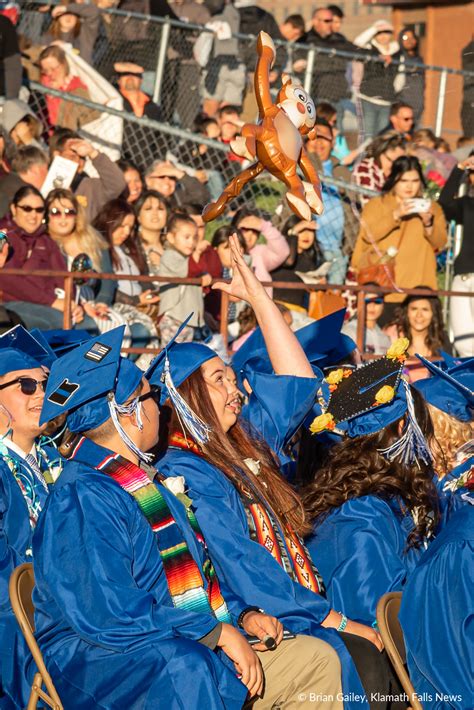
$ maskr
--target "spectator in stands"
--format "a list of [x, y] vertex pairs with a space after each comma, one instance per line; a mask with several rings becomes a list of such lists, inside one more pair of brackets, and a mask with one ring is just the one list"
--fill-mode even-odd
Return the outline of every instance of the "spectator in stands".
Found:
[[343, 11], [340, 6], [332, 4], [327, 6], [327, 8], [332, 14], [332, 19], [331, 28], [333, 33], [340, 33], [341, 29], [343, 20], [345, 16]]
[[157, 192], [153, 190], [144, 190], [134, 205], [137, 219], [136, 227], [138, 236], [147, 260], [148, 270], [150, 274], [157, 274], [160, 260], [164, 250], [164, 244], [166, 236], [166, 226], [169, 214], [169, 208], [164, 198]]
[[[353, 180], [356, 185], [377, 191], [381, 191], [386, 180], [390, 174], [393, 163], [396, 159], [406, 154], [406, 145], [403, 137], [393, 132], [390, 132], [376, 138], [369, 146], [364, 157], [356, 166], [353, 172]], [[363, 205], [368, 202], [369, 198], [365, 196], [361, 195], [361, 201]]]
[[230, 104], [241, 106], [246, 84], [246, 68], [239, 54], [239, 41], [235, 36], [240, 30], [240, 13], [232, 3], [224, 3], [212, 16], [209, 26], [214, 28], [215, 32], [209, 58], [204, 71], [202, 92], [203, 98], [203, 111], [212, 117], [220, 106]]
[[[222, 269], [222, 278], [227, 279], [232, 278], [232, 260], [230, 246], [230, 238], [232, 234], [236, 234], [241, 248], [245, 253], [246, 247], [246, 243], [240, 230], [229, 225], [220, 227], [213, 233], [211, 245], [219, 257]], [[242, 310], [244, 304], [242, 302], [238, 303], [230, 301], [228, 309], [228, 322], [229, 326], [237, 322], [238, 313]], [[251, 256], [244, 254], [244, 259], [251, 261]], [[238, 333], [238, 328], [237, 326], [234, 333], [234, 338]], [[220, 321], [220, 312], [218, 318]]]
[[[317, 238], [325, 260], [332, 263], [327, 276], [328, 283], [344, 284], [347, 267], [348, 257], [343, 252], [344, 224], [345, 220], [343, 203], [336, 187], [324, 183], [322, 187], [325, 208], [324, 212], [317, 220], [319, 228]], [[328, 122], [321, 118], [315, 124], [316, 137], [307, 143], [312, 160], [323, 174], [332, 177], [339, 175], [338, 170], [347, 178], [348, 174], [347, 168], [338, 165], [337, 160], [330, 157], [334, 143], [332, 129]], [[351, 245], [355, 241], [353, 233], [347, 236]]]
[[[10, 246], [9, 258], [0, 273], [0, 288], [3, 293], [3, 299], [7, 304], [8, 309], [19, 315], [27, 328], [38, 327], [42, 329], [58, 328], [62, 327], [65, 302], [64, 297], [64, 280], [60, 277], [28, 275], [28, 271], [43, 269], [62, 271], [66, 270], [66, 264], [58, 248], [48, 235], [44, 224], [45, 210], [45, 203], [41, 193], [34, 187], [30, 185], [21, 188], [15, 193], [10, 206], [10, 214], [0, 220], [0, 229], [6, 231]], [[82, 307], [73, 303], [71, 309], [74, 324], [95, 330], [95, 324], [88, 319], [84, 323], [84, 313]], [[21, 277], [8, 275], [8, 269], [19, 269], [25, 271]]]
[[[317, 60], [317, 69], [314, 73], [310, 93], [320, 101], [328, 101], [336, 106], [338, 115], [338, 125], [341, 130], [345, 107], [351, 94], [347, 80], [347, 58], [335, 55], [319, 54]], [[339, 33], [333, 33], [332, 25], [333, 21], [333, 13], [328, 8], [320, 8], [314, 12], [312, 20], [312, 27], [306, 35], [305, 42], [322, 48], [349, 51], [355, 51], [355, 46]]]
[[[71, 74], [69, 64], [64, 50], [60, 46], [52, 45], [43, 50], [39, 57], [39, 62], [41, 74], [41, 82], [45, 87], [59, 90], [85, 99], [90, 100], [89, 90], [80, 78]], [[46, 93], [45, 97], [49, 124], [50, 127], [59, 126], [75, 130], [99, 117], [97, 111]]]
[[[394, 259], [396, 286], [403, 288], [414, 288], [420, 284], [425, 284], [434, 291], [437, 287], [436, 262], [436, 253], [443, 249], [447, 241], [446, 223], [440, 206], [435, 202], [428, 201], [428, 205], [419, 205], [414, 199], [420, 196], [425, 182], [419, 161], [413, 156], [402, 156], [393, 163], [392, 170], [383, 188], [383, 194], [370, 200], [363, 209], [359, 234], [350, 265], [357, 271], [379, 264], [386, 258]], [[385, 297], [386, 305], [383, 321], [390, 322], [396, 304], [403, 300], [403, 294], [394, 293]]]
[[[372, 62], [367, 60], [362, 66], [359, 61], [353, 72], [354, 84], [360, 98], [364, 124], [363, 129], [365, 137], [373, 137], [383, 130], [389, 120], [390, 106], [395, 97], [394, 82], [398, 67], [392, 63], [392, 59], [399, 50], [398, 43], [393, 40], [393, 26], [385, 20], [378, 20], [366, 31], [356, 38], [355, 43], [358, 47], [366, 49], [373, 58]], [[360, 69], [364, 72], [360, 78]]]
[[420, 121], [424, 108], [425, 74], [423, 66], [423, 60], [419, 53], [419, 40], [415, 32], [414, 28], [409, 26], [403, 29], [399, 34], [398, 39], [400, 50], [398, 58], [400, 62], [395, 79], [395, 88], [397, 101], [406, 102], [413, 109], [415, 126]]
[[23, 101], [19, 99], [12, 99], [6, 101], [3, 108], [2, 120], [3, 126], [9, 134], [16, 146], [29, 145], [33, 145], [43, 150], [46, 146], [40, 138], [44, 128], [41, 122], [27, 104]]
[[11, 163], [11, 172], [6, 174], [0, 178], [0, 218], [4, 217], [9, 209], [10, 202], [17, 191], [23, 186], [30, 185], [40, 190], [46, 177], [48, 170], [48, 160], [46, 154], [41, 150], [34, 146], [22, 146], [18, 150]]
[[[166, 345], [175, 335], [191, 312], [191, 318], [178, 337], [179, 342], [189, 342], [193, 340], [197, 329], [204, 325], [204, 305], [202, 289], [200, 285], [184, 284], [161, 284], [160, 293], [160, 315], [162, 315], [160, 322], [161, 344]], [[197, 236], [197, 229], [193, 220], [185, 214], [176, 213], [169, 221], [164, 253], [161, 258], [158, 273], [161, 276], [188, 278], [190, 261], [196, 246]], [[209, 285], [212, 279], [208, 273], [206, 279], [203, 275], [201, 282], [203, 287]]]
[[474, 78], [472, 74], [474, 71], [474, 39], [472, 39], [462, 50], [461, 54], [462, 70], [472, 72], [471, 75], [463, 75], [463, 97], [460, 115], [463, 133], [465, 136], [474, 137]]
[[[451, 288], [455, 291], [463, 291], [469, 294], [474, 292], [474, 153], [468, 159], [458, 164], [453, 170], [439, 196], [439, 202], [448, 220], [453, 220], [463, 228], [462, 239], [460, 249], [454, 263], [454, 277]], [[459, 355], [463, 357], [474, 357], [474, 302], [473, 298], [451, 297], [450, 322], [454, 336], [454, 345]]]
[[324, 119], [330, 126], [332, 130], [334, 142], [334, 146], [331, 155], [333, 156], [341, 163], [350, 165], [354, 161], [357, 151], [350, 151], [345, 136], [337, 127], [337, 109], [331, 104], [327, 102], [319, 102], [316, 107], [316, 119]]
[[7, 99], [17, 98], [21, 86], [22, 74], [21, 56], [15, 27], [11, 21], [6, 17], [0, 14], [0, 98], [4, 97]]
[[121, 159], [117, 164], [120, 169], [121, 170], [126, 183], [126, 188], [122, 196], [131, 204], [136, 203], [143, 191], [143, 182], [141, 174], [137, 167], [132, 163]]
[[[123, 61], [114, 63], [114, 69], [117, 76], [117, 87], [123, 98], [123, 110], [138, 117], [143, 117], [156, 121], [163, 121], [161, 109], [157, 104], [153, 102], [152, 98], [142, 90], [143, 68], [137, 64], [127, 61]], [[139, 125], [130, 121], [125, 120], [122, 145], [122, 156], [127, 160], [134, 160], [142, 170], [146, 166], [146, 155], [157, 157], [165, 154], [167, 141], [152, 128]]]
[[305, 22], [303, 16], [299, 14], [293, 14], [286, 17], [286, 19], [279, 25], [279, 29], [282, 36], [287, 42], [298, 42], [305, 36]]
[[414, 112], [411, 106], [401, 101], [396, 101], [390, 105], [389, 121], [388, 124], [378, 135], [382, 135], [390, 131], [393, 131], [399, 134], [406, 140], [411, 140], [414, 126]]
[[[272, 273], [273, 280], [294, 283], [302, 283], [302, 279], [296, 272], [305, 273], [314, 271], [323, 263], [324, 259], [322, 252], [317, 240], [317, 225], [315, 220], [306, 221], [302, 220], [296, 215], [292, 214], [284, 223], [281, 230], [289, 245], [290, 253], [288, 257], [282, 265]], [[308, 293], [303, 290], [277, 288], [273, 289], [273, 297], [275, 301], [282, 302], [291, 310], [294, 306], [307, 310], [308, 306]]]
[[[240, 230], [245, 240], [247, 253], [252, 257], [252, 267], [258, 279], [263, 282], [272, 281], [271, 272], [282, 264], [288, 257], [290, 252], [288, 244], [283, 235], [268, 221], [261, 218], [255, 210], [243, 207], [233, 216], [232, 225]], [[265, 243], [258, 243], [261, 236], [265, 238]], [[271, 288], [266, 290], [271, 296]]]
[[[384, 300], [383, 295], [379, 294], [365, 292], [365, 328], [364, 335], [363, 352], [378, 355], [384, 355], [390, 346], [391, 342], [390, 337], [384, 333], [378, 324], [378, 321], [382, 316], [384, 308]], [[356, 342], [358, 322], [357, 317], [352, 317], [343, 327], [342, 332], [349, 336]], [[364, 285], [376, 286], [379, 284], [373, 283], [368, 283]]]
[[207, 188], [197, 179], [186, 174], [183, 170], [179, 169], [169, 161], [163, 161], [157, 160], [145, 171], [145, 183], [148, 189], [155, 190], [168, 200], [173, 207], [191, 202], [194, 203], [206, 204], [210, 198]]
[[[80, 197], [85, 208], [87, 219], [91, 222], [107, 202], [119, 196], [126, 189], [126, 183], [121, 170], [105, 153], [101, 153], [88, 142], [80, 138], [78, 134], [68, 129], [57, 129], [52, 136], [49, 143], [51, 159], [58, 155], [77, 163], [78, 169], [71, 186], [74, 193]], [[86, 172], [86, 160], [90, 160], [99, 177], [90, 177]]]
[[54, 6], [51, 12], [52, 21], [47, 33], [43, 38], [43, 44], [51, 44], [57, 40], [71, 44], [74, 48], [87, 63], [92, 64], [93, 49], [98, 35], [100, 20], [99, 10], [94, 3], [86, 4], [82, 2], [70, 2], [66, 0], [60, 5]]

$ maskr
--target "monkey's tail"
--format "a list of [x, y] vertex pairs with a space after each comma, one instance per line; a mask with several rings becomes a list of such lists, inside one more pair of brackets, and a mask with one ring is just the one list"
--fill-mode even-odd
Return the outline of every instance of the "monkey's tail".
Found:
[[258, 161], [237, 175], [224, 189], [220, 196], [215, 202], [209, 203], [204, 207], [202, 214], [203, 220], [207, 222], [214, 220], [223, 213], [227, 204], [233, 199], [239, 195], [244, 186], [258, 175], [264, 170], [263, 164]]

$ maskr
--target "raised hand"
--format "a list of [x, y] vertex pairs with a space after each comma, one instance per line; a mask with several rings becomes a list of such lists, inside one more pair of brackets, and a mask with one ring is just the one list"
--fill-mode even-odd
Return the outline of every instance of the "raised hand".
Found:
[[249, 305], [254, 306], [255, 303], [269, 298], [264, 288], [253, 272], [243, 258], [243, 252], [236, 234], [233, 234], [229, 240], [231, 255], [231, 261], [233, 272], [232, 280], [230, 284], [220, 282], [213, 284], [211, 288], [223, 291], [237, 299], [246, 301]]

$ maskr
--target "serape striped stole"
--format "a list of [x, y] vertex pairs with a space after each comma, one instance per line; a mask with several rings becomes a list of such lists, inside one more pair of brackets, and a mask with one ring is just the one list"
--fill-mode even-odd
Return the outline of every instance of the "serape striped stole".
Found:
[[205, 541], [195, 516], [190, 507], [186, 507], [187, 519], [202, 548], [203, 555], [202, 574], [190, 551], [182, 532], [158, 486], [152, 482], [145, 471], [119, 455], [110, 455], [95, 467], [109, 476], [134, 498], [153, 531], [162, 560], [169, 590], [174, 606], [199, 613], [210, 614], [222, 622], [232, 623], [225, 600], [222, 595], [214, 567], [208, 554]]

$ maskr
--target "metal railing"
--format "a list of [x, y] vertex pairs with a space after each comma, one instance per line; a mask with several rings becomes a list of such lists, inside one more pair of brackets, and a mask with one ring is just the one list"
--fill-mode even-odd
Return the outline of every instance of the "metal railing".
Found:
[[[193, 50], [198, 35], [213, 32], [200, 25], [116, 9], [101, 10], [104, 20], [103, 29], [95, 47], [93, 66], [110, 81], [114, 75], [113, 65], [115, 61], [133, 61], [143, 66], [147, 73], [147, 90], [161, 105], [166, 122], [177, 121], [181, 126], [191, 128], [202, 102], [204, 87], [215, 86], [219, 78], [220, 64], [211, 58], [202, 70], [195, 60]], [[440, 136], [444, 123], [446, 100], [451, 94], [450, 82], [460, 77], [468, 77], [474, 74], [453, 68], [419, 63], [411, 60], [404, 61], [392, 60], [390, 73], [381, 58], [369, 55], [362, 50], [353, 52], [325, 47], [276, 40], [278, 70], [286, 68], [298, 76], [306, 88], [318, 100], [328, 100], [335, 103], [342, 98], [339, 86], [351, 61], [374, 66], [379, 79], [386, 78], [386, 82], [394, 82], [393, 68], [401, 71], [406, 81], [412, 81], [415, 75], [432, 85], [432, 95], [436, 95], [436, 106], [430, 106], [432, 120], [426, 121]], [[38, 7], [45, 4], [40, 0], [25, 3], [19, 27], [20, 31], [38, 43], [49, 23], [45, 14], [37, 11]], [[254, 70], [256, 36], [236, 33], [232, 36], [239, 41], [239, 57], [244, 75]], [[356, 102], [354, 117], [363, 133], [364, 126], [362, 105]], [[423, 108], [423, 89], [411, 98], [419, 104], [412, 107], [419, 116]], [[305, 66], [300, 72], [293, 72], [294, 60], [304, 60]], [[351, 87], [347, 86], [346, 99], [351, 97]], [[403, 99], [405, 88], [396, 96]]]

